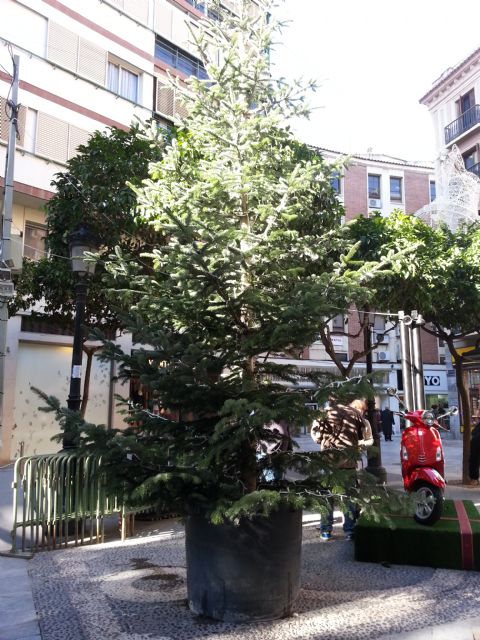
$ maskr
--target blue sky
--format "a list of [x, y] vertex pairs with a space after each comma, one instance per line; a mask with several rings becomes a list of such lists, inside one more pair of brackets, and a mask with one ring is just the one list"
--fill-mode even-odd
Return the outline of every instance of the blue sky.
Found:
[[369, 150], [410, 160], [435, 160], [433, 129], [428, 109], [418, 102], [444, 70], [456, 64], [480, 46], [480, 0], [463, 0], [460, 4], [445, 0], [402, 0], [401, 4], [388, 0], [284, 0], [279, 9], [281, 17], [290, 21], [272, 55], [275, 70], [283, 76], [315, 78], [320, 86], [309, 101], [314, 108], [309, 122], [300, 122], [295, 125], [299, 137], [310, 143], [347, 153], [359, 153]]

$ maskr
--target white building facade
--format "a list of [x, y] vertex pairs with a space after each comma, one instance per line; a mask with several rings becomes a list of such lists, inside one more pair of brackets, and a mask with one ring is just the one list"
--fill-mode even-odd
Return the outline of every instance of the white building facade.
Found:
[[[181, 109], [174, 91], [167, 83], [167, 73], [182, 80], [191, 75], [205, 76], [205, 70], [195, 54], [192, 34], [206, 14], [216, 17], [206, 0], [84, 0], [81, 4], [74, 0], [0, 0], [0, 85], [0, 188], [5, 184], [5, 165], [14, 56], [19, 56], [19, 131], [15, 156], [12, 234], [12, 252], [16, 268], [20, 267], [23, 254], [34, 259], [44, 253], [44, 205], [52, 195], [51, 181], [55, 173], [62, 172], [79, 145], [87, 142], [92, 132], [112, 126], [127, 129], [135, 118], [145, 121], [153, 117], [167, 125]], [[10, 319], [8, 324], [3, 421], [0, 434], [0, 462], [6, 462], [23, 454], [48, 453], [59, 449], [50, 439], [59, 430], [48, 415], [37, 410], [42, 402], [31, 389], [31, 385], [66, 400], [69, 386], [72, 337], [53, 333], [47, 323], [35, 322], [25, 314]], [[115, 411], [114, 393], [126, 393], [115, 380], [115, 370], [96, 361], [93, 368], [90, 397], [86, 418], [94, 422], [120, 426], [122, 418]], [[226, 0], [222, 3], [227, 10], [235, 11], [236, 0]], [[131, 336], [120, 336], [124, 348], [131, 348]]]
[[[443, 73], [424, 96], [420, 99], [420, 103], [427, 107], [430, 112], [435, 133], [436, 149], [439, 158], [456, 146], [460, 153], [466, 170], [480, 178], [480, 48], [478, 48], [466, 58]], [[458, 341], [458, 348], [466, 356], [465, 375], [470, 397], [470, 405], [473, 425], [480, 421], [480, 351], [478, 347], [479, 333], [474, 333]], [[452, 404], [458, 404], [458, 397], [453, 366], [450, 359], [448, 372], [449, 378], [450, 400]], [[474, 201], [470, 203], [470, 220], [475, 216], [475, 211], [480, 212], [480, 202]], [[458, 429], [458, 417], [452, 420]], [[439, 196], [444, 195], [439, 188]]]

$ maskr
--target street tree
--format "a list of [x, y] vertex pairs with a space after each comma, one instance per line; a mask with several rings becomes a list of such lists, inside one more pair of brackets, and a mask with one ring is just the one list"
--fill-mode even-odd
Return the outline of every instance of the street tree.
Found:
[[[52, 183], [55, 193], [45, 206], [46, 226], [46, 253], [38, 260], [24, 259], [23, 268], [16, 282], [16, 294], [10, 305], [10, 316], [21, 310], [29, 310], [33, 317], [45, 318], [61, 327], [72, 327], [75, 305], [74, 275], [71, 270], [69, 254], [69, 235], [82, 224], [88, 227], [99, 243], [99, 262], [94, 276], [89, 281], [89, 293], [86, 306], [85, 323], [89, 329], [100, 326], [111, 334], [122, 327], [122, 322], [107, 299], [103, 290], [102, 280], [104, 272], [102, 260], [118, 246], [124, 251], [137, 256], [160, 239], [151, 226], [135, 218], [136, 197], [130, 185], [139, 185], [148, 174], [148, 163], [159, 159], [162, 153], [161, 138], [156, 126], [152, 124], [149, 137], [139, 136], [139, 125], [134, 125], [127, 131], [112, 127], [105, 131], [95, 131], [87, 143], [78, 147], [77, 154], [70, 159], [65, 170], [55, 175]], [[82, 414], [84, 414], [88, 395], [89, 374], [93, 356], [99, 347], [83, 344], [87, 360], [82, 399]], [[152, 146], [155, 137], [159, 141]]]
[[[74, 276], [71, 270], [69, 255], [69, 235], [81, 224], [86, 225], [98, 240], [101, 258], [110, 254], [116, 246], [121, 246], [123, 250], [137, 254], [148, 246], [156, 237], [151, 227], [135, 219], [136, 196], [127, 182], [138, 185], [148, 174], [148, 164], [161, 156], [161, 145], [152, 146], [151, 141], [139, 135], [139, 128], [137, 124], [126, 131], [113, 127], [105, 131], [95, 131], [87, 143], [78, 147], [77, 154], [68, 161], [65, 171], [56, 174], [51, 184], [55, 193], [45, 206], [46, 236], [46, 253], [39, 261], [25, 258], [22, 271], [16, 282], [16, 296], [11, 303], [10, 315], [19, 310], [35, 309], [42, 300], [41, 314], [46, 315], [53, 321], [63, 325], [71, 324], [74, 307]], [[101, 285], [103, 268], [101, 261], [96, 276], [91, 280], [86, 312], [87, 321], [97, 322], [100, 317], [105, 325], [116, 327], [120, 324], [105, 298]]]
[[384, 310], [417, 309], [421, 312], [426, 323], [423, 330], [444, 341], [454, 362], [457, 387], [459, 394], [463, 427], [463, 481], [468, 483], [468, 466], [472, 417], [464, 366], [466, 361], [466, 354], [459, 346], [459, 341], [468, 336], [480, 336], [480, 224], [463, 225], [453, 232], [445, 226], [432, 228], [414, 216], [395, 211], [390, 217], [382, 217], [379, 213], [368, 218], [359, 217], [350, 226], [352, 238], [361, 242], [361, 254], [366, 259], [379, 259], [389, 251], [402, 249], [405, 253], [403, 258], [393, 262], [389, 273], [379, 274], [373, 283], [375, 308]]

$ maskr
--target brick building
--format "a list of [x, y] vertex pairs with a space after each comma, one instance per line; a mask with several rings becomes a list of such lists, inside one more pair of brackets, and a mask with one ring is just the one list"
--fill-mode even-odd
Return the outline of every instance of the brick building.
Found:
[[[396, 208], [408, 213], [413, 213], [435, 199], [436, 185], [433, 164], [410, 162], [384, 155], [368, 153], [351, 156], [344, 174], [332, 183], [345, 209], [345, 217], [347, 221], [361, 214], [367, 215], [376, 209], [386, 216]], [[402, 390], [399, 334], [398, 329], [386, 332], [391, 326], [384, 315], [375, 315], [372, 331], [373, 340], [382, 335], [382, 342], [373, 355], [373, 369], [379, 371], [382, 382], [377, 387], [377, 407], [393, 406], [393, 402], [385, 393], [386, 386], [394, 386]], [[427, 406], [447, 400], [447, 378], [445, 366], [445, 347], [438, 344], [438, 340], [426, 332], [422, 332], [422, 348]], [[348, 320], [348, 333], [359, 336], [347, 337], [345, 319], [340, 316], [334, 319], [331, 329], [336, 353], [345, 361], [351, 358], [354, 351], [363, 351], [363, 334], [359, 333], [360, 326], [357, 312], [351, 311]], [[304, 352], [301, 362], [295, 363], [304, 368], [319, 368], [334, 372], [336, 368], [329, 358], [321, 342], [317, 342]], [[323, 156], [328, 160], [334, 161], [342, 157], [341, 153], [325, 149], [319, 149]], [[365, 374], [365, 359], [355, 365], [351, 375]]]

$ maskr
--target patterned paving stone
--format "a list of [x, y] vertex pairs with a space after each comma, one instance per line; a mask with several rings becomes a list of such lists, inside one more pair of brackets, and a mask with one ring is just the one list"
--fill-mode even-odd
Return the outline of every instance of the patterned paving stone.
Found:
[[302, 588], [294, 617], [268, 623], [231, 625], [201, 618], [190, 613], [186, 605], [185, 558], [183, 534], [168, 539], [146, 540], [124, 546], [103, 545], [37, 554], [30, 564], [34, 597], [44, 640], [182, 640], [214, 638], [220, 640], [278, 640], [315, 640], [370, 640], [464, 620], [478, 615], [480, 602], [480, 573], [406, 566], [387, 566], [354, 562], [352, 542], [336, 539], [326, 543], [320, 541], [316, 529], [304, 529]]

